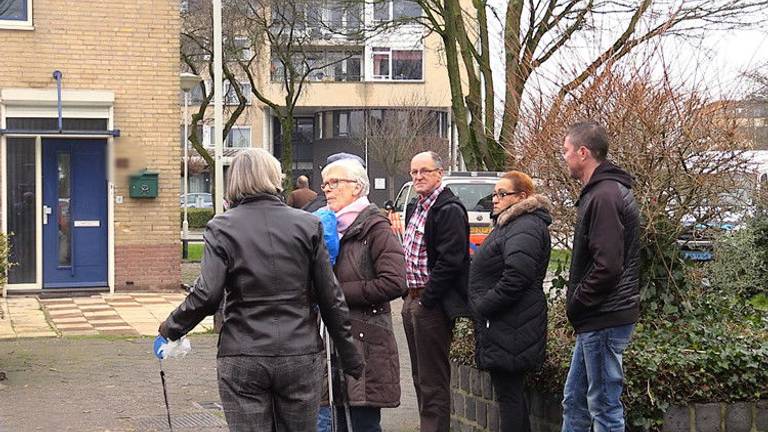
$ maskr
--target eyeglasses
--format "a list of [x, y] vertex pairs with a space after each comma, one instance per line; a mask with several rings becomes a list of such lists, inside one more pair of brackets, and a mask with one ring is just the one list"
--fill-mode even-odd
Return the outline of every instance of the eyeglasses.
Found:
[[518, 191], [514, 191], [510, 192], [504, 191], [500, 191], [498, 192], [493, 192], [491, 195], [492, 198], [497, 198], [502, 199], [508, 196], [512, 195], [516, 195], [522, 192]]
[[421, 168], [423, 169], [416, 170], [412, 170], [411, 169], [410, 174], [412, 177], [416, 177], [420, 175], [422, 176], [441, 170], [441, 168], [437, 168], [431, 169]]
[[352, 183], [357, 183], [357, 181], [356, 180], [344, 179], [330, 179], [326, 182], [321, 183], [320, 187], [321, 189], [325, 189], [327, 188], [331, 190], [334, 190], [338, 188], [341, 182]]

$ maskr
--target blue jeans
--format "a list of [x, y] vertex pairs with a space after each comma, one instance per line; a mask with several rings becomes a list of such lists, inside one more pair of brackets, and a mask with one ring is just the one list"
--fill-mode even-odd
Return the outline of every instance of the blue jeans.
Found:
[[596, 432], [623, 432], [625, 428], [623, 406], [620, 400], [624, 379], [622, 364], [622, 355], [629, 343], [635, 324], [630, 324], [577, 334], [571, 365], [564, 388], [562, 432], [588, 432], [592, 429]]

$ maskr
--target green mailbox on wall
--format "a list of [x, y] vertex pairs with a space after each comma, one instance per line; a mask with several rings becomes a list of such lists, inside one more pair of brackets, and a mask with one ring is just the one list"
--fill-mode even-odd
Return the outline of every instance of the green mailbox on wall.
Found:
[[129, 196], [132, 198], [156, 198], [158, 195], [158, 173], [145, 171], [141, 172], [130, 176], [129, 187]]

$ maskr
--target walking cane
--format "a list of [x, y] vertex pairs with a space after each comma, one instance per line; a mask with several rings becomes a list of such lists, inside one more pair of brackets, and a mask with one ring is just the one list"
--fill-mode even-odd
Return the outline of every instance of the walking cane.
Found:
[[340, 357], [339, 356], [338, 351], [335, 350], [336, 355], [339, 360], [339, 366], [337, 369], [339, 374], [339, 378], [340, 386], [342, 394], [341, 396], [344, 409], [347, 428], [347, 432], [354, 432], [353, 429], [350, 412], [350, 408], [346, 384], [346, 379], [345, 379], [343, 370], [341, 367]]
[[160, 373], [164, 399], [169, 429], [170, 432], [173, 432], [172, 424], [171, 421], [169, 404], [167, 392], [167, 388], [165, 379], [165, 375], [162, 364], [162, 360], [159, 358], [160, 368]]
[[337, 422], [335, 408], [333, 402], [333, 377], [332, 372], [331, 349], [331, 343], [328, 331], [322, 320], [320, 322], [322, 336], [324, 340], [325, 344], [327, 367], [328, 395], [329, 408], [331, 413], [331, 429], [333, 432], [337, 432], [337, 428], [336, 426]]

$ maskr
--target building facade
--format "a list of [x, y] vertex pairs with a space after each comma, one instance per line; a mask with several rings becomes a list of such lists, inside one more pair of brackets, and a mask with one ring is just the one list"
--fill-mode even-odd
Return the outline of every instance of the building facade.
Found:
[[152, 0], [146, 3], [105, 0], [98, 4], [69, 0], [5, 0], [0, 15], [0, 202], [1, 231], [10, 234], [12, 266], [4, 293], [76, 289], [122, 290], [178, 288], [180, 280], [179, 202], [178, 90], [179, 86], [179, 5], [177, 0]]
[[[320, 183], [320, 171], [328, 155], [341, 151], [357, 154], [368, 162], [372, 201], [382, 204], [405, 180], [406, 169], [401, 169], [393, 181], [374, 151], [366, 146], [371, 125], [402, 118], [406, 113], [421, 112], [420, 116], [429, 118], [430, 139], [443, 148], [442, 154], [453, 163], [457, 158], [452, 137], [450, 88], [439, 35], [429, 33], [420, 24], [403, 24], [384, 31], [376, 25], [420, 15], [421, 11], [416, 3], [406, 0], [391, 0], [361, 5], [358, 9], [340, 8], [331, 0], [311, 2], [313, 15], [319, 24], [308, 24], [301, 29], [309, 35], [312, 55], [308, 63], [329, 64], [309, 74], [294, 113], [295, 128], [292, 136], [294, 177], [304, 175], [310, 176], [312, 188], [317, 189]], [[250, 94], [248, 105], [224, 141], [226, 148], [255, 147], [267, 149], [280, 159], [282, 153], [282, 131], [275, 111]], [[254, 80], [266, 97], [279, 103], [284, 100], [285, 90], [281, 77], [285, 64], [265, 50], [258, 55], [253, 67]], [[195, 171], [190, 179], [190, 192], [210, 191], [209, 174], [204, 169]], [[201, 125], [202, 142], [211, 149], [214, 142], [212, 110], [210, 106]], [[232, 107], [238, 103], [225, 81], [225, 105]], [[361, 35], [350, 36], [343, 31], [354, 26], [368, 29]], [[241, 89], [249, 92], [252, 85], [243, 77], [239, 77]], [[193, 105], [204, 96], [197, 88], [192, 95]], [[207, 90], [211, 88], [210, 78], [205, 77]], [[227, 149], [224, 154], [233, 154], [236, 150]]]

